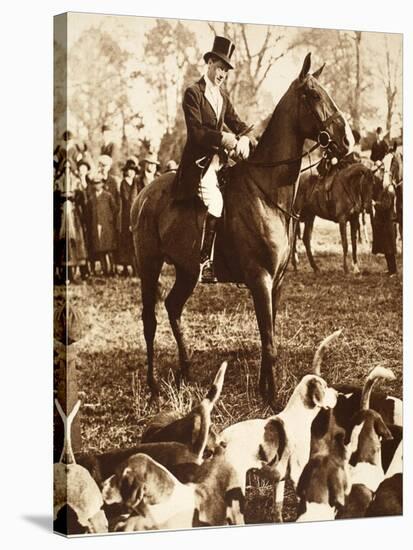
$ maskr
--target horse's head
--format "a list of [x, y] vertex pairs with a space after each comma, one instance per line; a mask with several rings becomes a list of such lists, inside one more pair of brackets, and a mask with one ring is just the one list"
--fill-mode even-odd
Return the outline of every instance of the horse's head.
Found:
[[350, 153], [355, 142], [350, 126], [337, 106], [326, 90], [318, 81], [323, 69], [324, 65], [312, 74], [309, 73], [311, 65], [311, 56], [309, 52], [305, 59], [299, 77], [293, 82], [298, 98], [299, 127], [303, 137], [318, 142], [330, 157], [334, 156], [340, 158]]

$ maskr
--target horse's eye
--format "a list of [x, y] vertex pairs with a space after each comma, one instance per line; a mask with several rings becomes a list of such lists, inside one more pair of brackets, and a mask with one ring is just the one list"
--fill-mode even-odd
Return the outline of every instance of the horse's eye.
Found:
[[317, 101], [321, 99], [321, 95], [315, 90], [311, 90], [311, 97]]

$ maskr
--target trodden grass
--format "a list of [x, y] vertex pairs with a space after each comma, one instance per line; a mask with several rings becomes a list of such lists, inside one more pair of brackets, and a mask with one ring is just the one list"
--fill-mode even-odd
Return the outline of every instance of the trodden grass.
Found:
[[[232, 285], [198, 285], [184, 312], [182, 325], [192, 352], [192, 382], [177, 391], [172, 373], [177, 367], [176, 347], [163, 304], [157, 307], [158, 327], [156, 338], [156, 371], [163, 384], [159, 406], [149, 405], [146, 383], [146, 352], [140, 316], [140, 283], [115, 277], [102, 284], [74, 285], [69, 287], [69, 298], [82, 312], [86, 335], [77, 343], [79, 381], [82, 403], [82, 435], [84, 450], [99, 451], [138, 443], [143, 429], [152, 415], [158, 411], [157, 407], [188, 411], [207, 390], [221, 362], [225, 360], [229, 362], [222, 396], [214, 411], [214, 422], [217, 430], [244, 419], [267, 416], [272, 412], [263, 403], [257, 391], [257, 384], [260, 362], [260, 343], [252, 302], [248, 290]], [[385, 274], [385, 258], [369, 255], [367, 244], [360, 247], [360, 276], [342, 273], [338, 226], [317, 220], [312, 248], [322, 271], [316, 275], [310, 269], [300, 246], [300, 261], [298, 274], [289, 269], [286, 276], [277, 320], [278, 363], [282, 372], [276, 399], [281, 410], [297, 382], [310, 368], [315, 349], [323, 338], [338, 328], [343, 328], [343, 334], [332, 346], [324, 362], [322, 373], [329, 383], [344, 382], [361, 384], [371, 368], [379, 364], [393, 369], [397, 380], [385, 386], [394, 396], [402, 396], [402, 277], [388, 278]], [[271, 487], [250, 475], [246, 521], [252, 523], [271, 521]], [[285, 515], [286, 520], [295, 520], [295, 497], [289, 490]], [[163, 287], [171, 287], [174, 270], [168, 266], [161, 275]], [[397, 261], [401, 270], [401, 257]]]

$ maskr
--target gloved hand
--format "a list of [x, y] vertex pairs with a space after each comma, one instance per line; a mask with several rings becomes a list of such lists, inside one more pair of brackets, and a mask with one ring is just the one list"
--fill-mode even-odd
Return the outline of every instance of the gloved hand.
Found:
[[222, 132], [222, 138], [221, 143], [224, 148], [228, 151], [230, 151], [234, 149], [237, 145], [237, 141], [235, 135], [231, 133], [227, 132]]
[[241, 159], [245, 159], [248, 158], [250, 150], [250, 142], [248, 137], [246, 136], [242, 136], [238, 141], [238, 142], [236, 146], [236, 153]]

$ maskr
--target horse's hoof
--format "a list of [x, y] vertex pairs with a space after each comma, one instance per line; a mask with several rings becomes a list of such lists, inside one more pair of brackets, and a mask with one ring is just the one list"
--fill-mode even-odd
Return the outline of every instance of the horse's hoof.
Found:
[[188, 384], [191, 382], [191, 378], [189, 370], [189, 366], [188, 368], [182, 368], [182, 367], [176, 371], [175, 374], [175, 382], [178, 389], [180, 389], [183, 383]]

